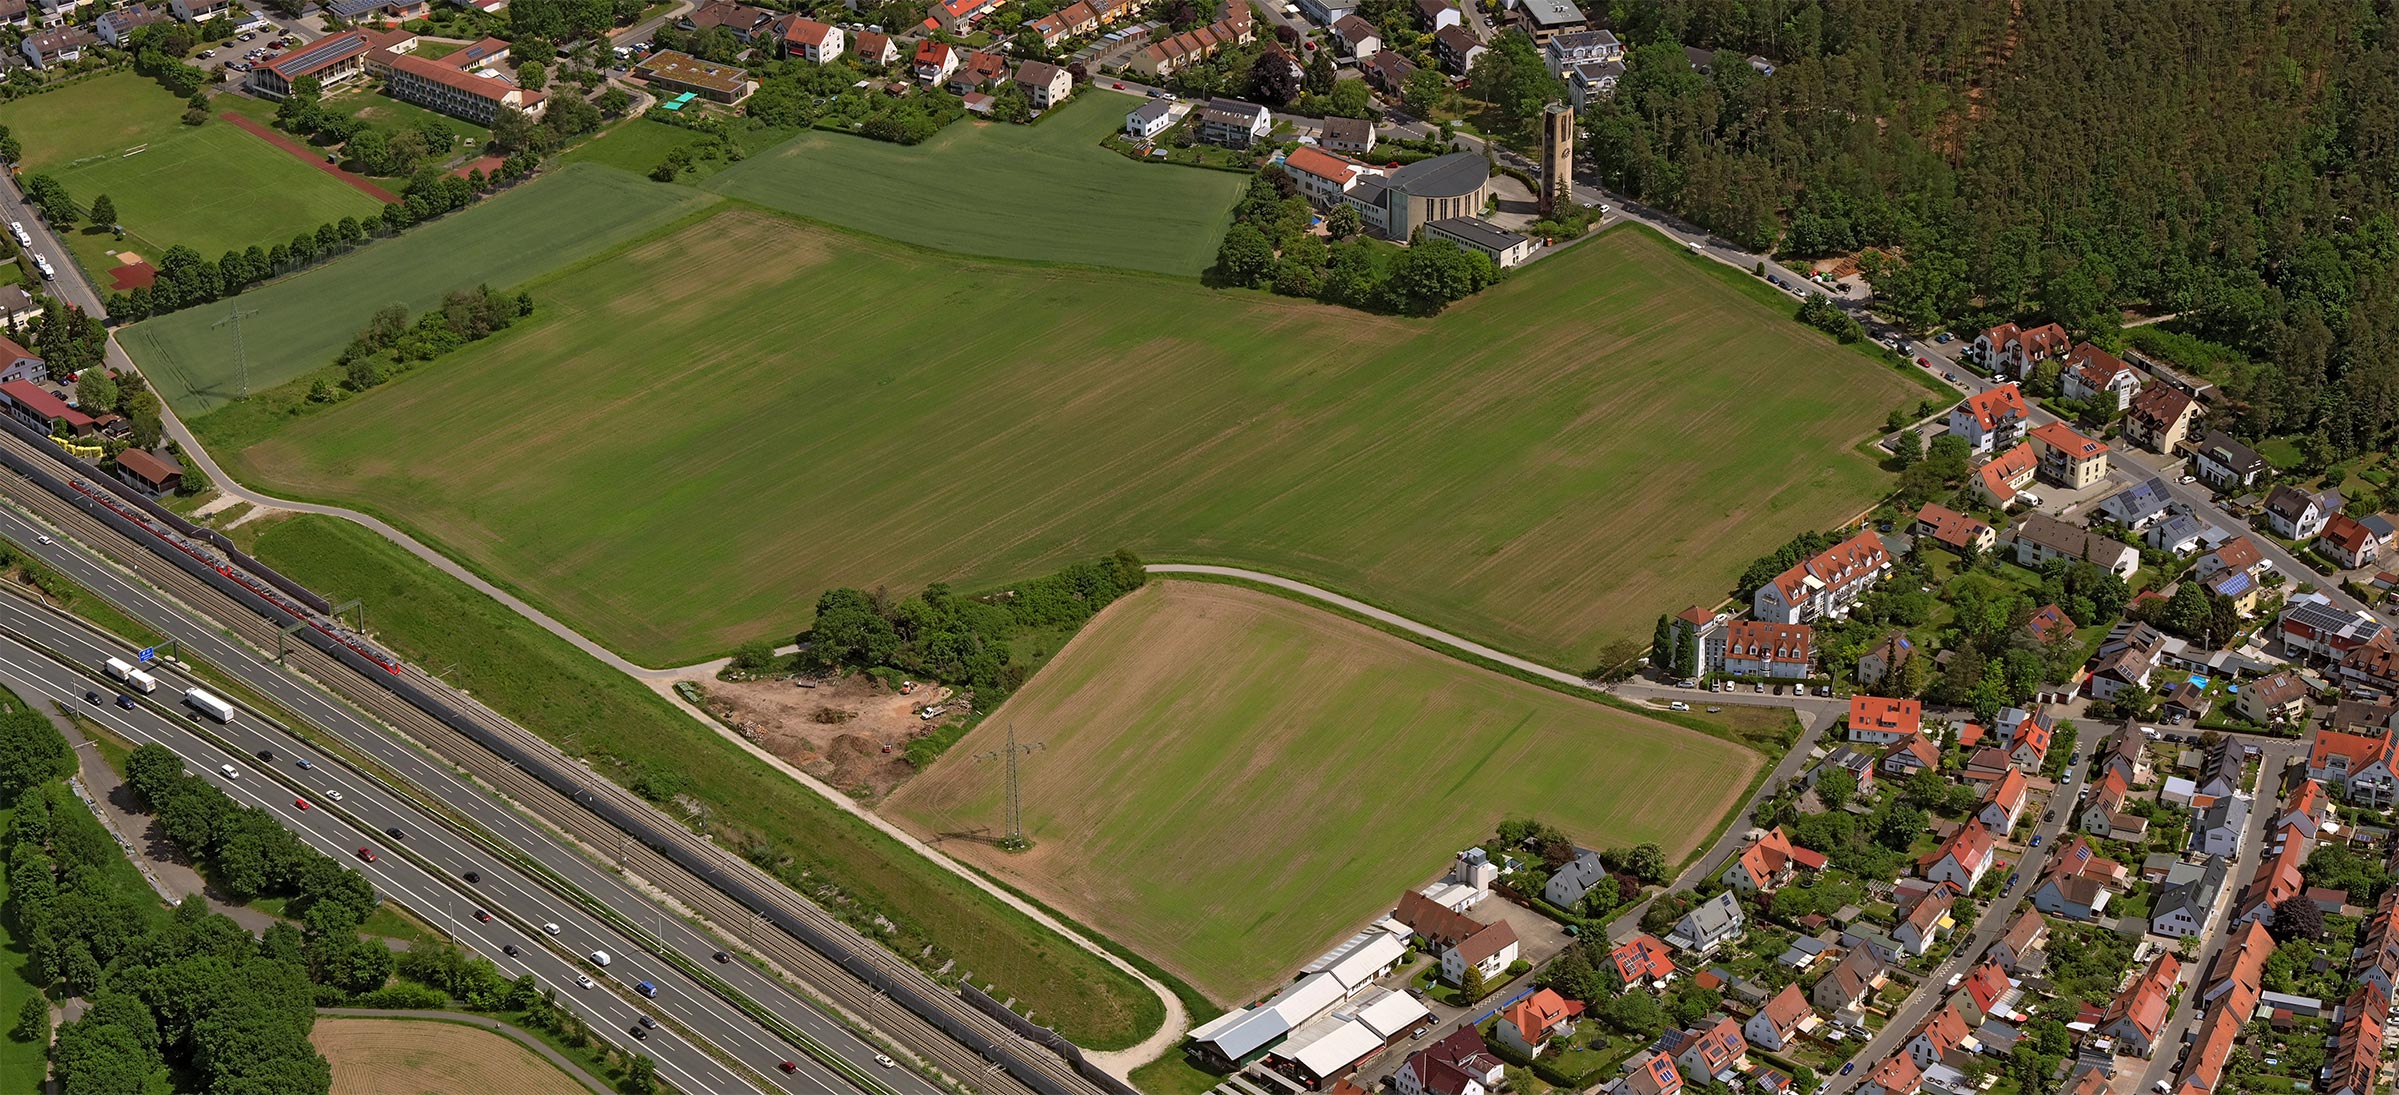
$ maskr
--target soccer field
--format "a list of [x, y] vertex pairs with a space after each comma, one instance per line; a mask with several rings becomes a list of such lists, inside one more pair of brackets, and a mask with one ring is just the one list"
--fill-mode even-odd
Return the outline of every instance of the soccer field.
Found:
[[1212, 584], [1160, 581], [1105, 610], [1018, 694], [883, 807], [925, 837], [1004, 829], [1003, 782], [973, 755], [1005, 746], [1008, 728], [1043, 747], [1022, 761], [1025, 826], [1035, 848], [1013, 856], [972, 838], [942, 845], [1152, 958], [1222, 1002], [1242, 1001], [1360, 926], [1510, 816], [1536, 814], [1592, 847], [1624, 847], [1655, 840], [1676, 860], [1699, 844], [1746, 789], [1764, 758], [1735, 744], [1474, 668], [1404, 640], [1266, 592]]
[[95, 77], [0, 104], [0, 125], [6, 125], [22, 147], [21, 170], [26, 173], [56, 172], [64, 166], [88, 159], [115, 156], [133, 147], [163, 139], [184, 129], [179, 120], [186, 106], [155, 82], [128, 71]]
[[953, 124], [923, 144], [911, 147], [826, 132], [807, 132], [706, 179], [704, 188], [859, 231], [949, 251], [1018, 259], [1118, 267], [1195, 276], [1212, 264], [1245, 178], [1231, 173], [1135, 162], [1099, 146], [1099, 140], [1123, 126], [1125, 113], [1143, 100], [1089, 88], [1068, 104], [1031, 127], [968, 120]]
[[543, 311], [506, 332], [341, 405], [260, 425], [263, 442], [218, 450], [262, 488], [375, 508], [645, 665], [692, 663], [753, 637], [792, 635], [828, 585], [985, 588], [1126, 545], [1147, 557], [1248, 565], [1325, 585], [1553, 664], [1581, 667], [1608, 638], [1646, 635], [1656, 614], [1722, 597], [1745, 562], [1800, 530], [1853, 517], [1883, 490], [1884, 474], [1852, 447], [1913, 390], [1901, 375], [1796, 324], [1742, 283], [1641, 230], [1617, 229], [1574, 247], [1431, 320], [1383, 317], [1171, 279], [978, 262], [813, 228], [753, 209], [729, 209], [531, 287]]
[[[511, 288], [609, 248], [717, 200], [595, 165], [558, 170], [449, 216], [370, 245], [330, 264], [241, 295], [252, 391], [283, 383], [331, 363], [377, 308], [396, 302], [415, 312], [438, 303], [445, 293], [482, 284]], [[216, 326], [223, 308], [190, 309], [133, 325], [120, 332], [119, 340], [160, 394], [188, 419], [234, 398], [238, 373], [229, 329]], [[256, 140], [227, 126], [224, 131], [239, 139]], [[356, 193], [328, 178], [325, 185]]]
[[108, 157], [54, 173], [78, 202], [87, 205], [98, 195], [109, 195], [128, 234], [121, 243], [95, 225], [77, 230], [73, 245], [88, 269], [105, 284], [106, 250], [132, 250], [155, 263], [169, 246], [185, 244], [212, 261], [228, 251], [287, 242], [297, 233], [346, 216], [365, 217], [380, 212], [381, 203], [249, 133], [214, 119], [198, 128], [181, 126], [137, 155]]

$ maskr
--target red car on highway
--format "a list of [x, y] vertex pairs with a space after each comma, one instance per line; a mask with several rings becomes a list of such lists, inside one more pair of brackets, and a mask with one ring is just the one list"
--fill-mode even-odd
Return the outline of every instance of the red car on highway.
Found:
[[364, 862], [373, 863], [377, 861], [377, 855], [370, 847], [361, 847], [357, 850], [357, 854]]

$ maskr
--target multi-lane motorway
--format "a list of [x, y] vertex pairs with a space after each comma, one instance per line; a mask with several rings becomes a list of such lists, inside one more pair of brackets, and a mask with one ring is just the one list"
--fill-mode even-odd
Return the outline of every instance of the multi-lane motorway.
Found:
[[[538, 864], [540, 870], [635, 920], [650, 939], [629, 939], [583, 907], [415, 806], [386, 793], [359, 774], [321, 763], [307, 775], [345, 793], [343, 806], [355, 810], [364, 805], [414, 819], [370, 826], [374, 834], [394, 824], [410, 835], [407, 842], [376, 836], [379, 854], [405, 842], [453, 872], [476, 871], [484, 878], [490, 912], [503, 917], [522, 907], [518, 925], [561, 924], [562, 936], [609, 940], [571, 953], [601, 949], [621, 958], [609, 970], [629, 984], [646, 979], [666, 990], [658, 1010], [775, 1084], [794, 1091], [825, 1091], [854, 1086], [650, 952], [661, 946], [711, 967], [714, 975], [894, 1091], [931, 1095], [936, 1086], [911, 1072], [877, 1064], [882, 1049], [860, 1038], [786, 985], [742, 960], [715, 964], [711, 956], [726, 947], [662, 908], [636, 886], [469, 782], [458, 770], [374, 726], [365, 716], [271, 665], [183, 608], [66, 541], [15, 510], [0, 508], [0, 532], [111, 602], [176, 638], [190, 654], [241, 680], [362, 754], [417, 796], [425, 796]], [[89, 667], [130, 652], [78, 623], [12, 598], [0, 598], [0, 626]], [[322, 757], [246, 712], [223, 730], [243, 747]], [[525, 942], [495, 937], [500, 919], [457, 937], [498, 961], [503, 944]], [[704, 1057], [690, 1046], [662, 1044], [648, 1051], [665, 1066], [673, 1056]], [[170, 673], [158, 696], [178, 695], [187, 682]], [[631, 1045], [630, 1027], [616, 1027], [617, 1040]], [[775, 1067], [788, 1059], [800, 1068], [787, 1076]], [[622, 849], [588, 848], [602, 858]], [[363, 840], [340, 850], [352, 856]]]

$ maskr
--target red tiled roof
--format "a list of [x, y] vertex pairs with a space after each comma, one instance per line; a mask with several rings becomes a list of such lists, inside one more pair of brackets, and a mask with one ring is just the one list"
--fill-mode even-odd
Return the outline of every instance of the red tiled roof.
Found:
[[2111, 1003], [2101, 1024], [2103, 1030], [2128, 1021], [2146, 1041], [2155, 1041], [2167, 1016], [2167, 1003], [2182, 970], [2179, 960], [2170, 952], [2158, 956], [2144, 974], [2123, 989]]
[[1920, 733], [1922, 728], [1921, 702], [1911, 699], [1878, 697], [1860, 694], [1852, 697], [1848, 724], [1854, 730], [1893, 732], [1903, 735]]
[[2037, 457], [2029, 443], [2023, 443], [1996, 455], [1977, 470], [1987, 491], [2004, 504], [2017, 494], [2013, 481], [2030, 476], [2037, 467]]
[[2346, 514], [2336, 512], [2328, 520], [2319, 536], [2320, 540], [2330, 544], [2346, 553], [2354, 554], [2374, 540], [2373, 533], [2360, 523]]
[[1967, 398], [1961, 405], [1968, 415], [1986, 430], [1996, 429], [2005, 422], [2022, 420], [2029, 417], [2029, 408], [2017, 384], [2007, 383], [1983, 391]]
[[1775, 578], [1773, 584], [1782, 592], [1785, 604], [1798, 604], [1805, 600], [1807, 579], [1812, 578], [1827, 585], [1837, 585], [1862, 571], [1878, 568], [1888, 563], [1888, 551], [1874, 530], [1866, 529], [1816, 556], [1801, 562]]
[[812, 19], [802, 17], [792, 19], [785, 25], [782, 36], [784, 41], [805, 46], [823, 47], [835, 29], [831, 25]]
[[1284, 165], [1286, 170], [1313, 176], [1338, 184], [1345, 183], [1360, 166], [1357, 162], [1310, 145], [1302, 145], [1286, 157]]
[[65, 420], [70, 426], [79, 430], [91, 425], [93, 420], [49, 392], [28, 381], [18, 380], [0, 383], [0, 393], [45, 420]]
[[2109, 452], [2109, 447], [2103, 443], [2083, 435], [2058, 420], [2033, 428], [2028, 435], [2032, 438], [2062, 452], [2071, 459], [2089, 459]]
[[1635, 985], [1658, 980], [1672, 975], [1675, 971], [1669, 949], [1662, 941], [1649, 934], [1639, 934], [1625, 941], [1611, 952], [1611, 957], [1624, 981]]
[[1961, 548], [1970, 546], [1983, 533], [1990, 531], [1991, 525], [1949, 509], [1936, 503], [1926, 503], [1917, 516], [1917, 521], [1930, 529], [1930, 535], [1942, 543]]

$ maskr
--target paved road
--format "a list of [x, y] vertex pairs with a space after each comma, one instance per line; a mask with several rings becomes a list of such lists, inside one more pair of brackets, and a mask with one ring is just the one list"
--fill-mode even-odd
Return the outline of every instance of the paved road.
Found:
[[[52, 660], [12, 637], [0, 637], [0, 676], [28, 700], [77, 707], [86, 717], [137, 743], [163, 743], [185, 758], [191, 769], [244, 804], [266, 811], [316, 850], [361, 869], [382, 894], [406, 906], [445, 933], [494, 960], [508, 976], [530, 973], [559, 992], [559, 1001], [589, 1021], [595, 1033], [629, 1053], [649, 1052], [669, 1081], [688, 1091], [759, 1090], [748, 1079], [662, 1030], [638, 1041], [629, 1034], [642, 1014], [653, 1014], [673, 1025], [687, 1019], [705, 1022], [709, 999], [628, 950], [587, 990], [575, 980], [592, 969], [576, 957], [588, 948], [622, 947], [615, 936], [547, 904], [503, 863], [465, 858], [462, 850], [441, 846], [435, 823], [326, 762], [306, 773], [290, 766], [293, 759], [311, 754], [241, 715], [216, 730], [233, 748], [211, 742], [194, 730], [164, 687], [129, 711], [110, 703], [88, 703], [84, 697], [102, 686], [85, 669]], [[553, 940], [521, 929], [555, 919], [574, 926]], [[379, 833], [380, 826], [397, 823], [412, 836], [405, 852]], [[484, 871], [485, 885], [473, 888], [459, 877], [453, 864], [472, 864]], [[629, 990], [636, 978], [661, 985], [662, 997], [645, 1002]], [[476, 920], [472, 914], [481, 906], [517, 922]], [[256, 751], [272, 747], [287, 750], [276, 763], [261, 761]], [[375, 863], [360, 863], [358, 847], [380, 848]], [[519, 957], [499, 953], [502, 939], [521, 943]], [[345, 795], [340, 803], [326, 800], [335, 789]], [[819, 1085], [833, 1075], [819, 1070]]]
[[[357, 713], [267, 663], [208, 624], [60, 539], [41, 545], [42, 530], [13, 509], [0, 508], [0, 533], [40, 556], [82, 585], [177, 639], [190, 653], [256, 689], [368, 757], [620, 913], [640, 919], [661, 941], [686, 957], [704, 958], [725, 946], [658, 907], [644, 891], [578, 852], [468, 781], [455, 769], [387, 733]], [[788, 987], [742, 961], [715, 967], [719, 977], [862, 1067], [872, 1068], [879, 1048], [865, 1042]], [[0, 598], [0, 625], [88, 666], [129, 655], [124, 646], [74, 620], [13, 598]], [[365, 779], [327, 763], [322, 776], [354, 802], [410, 810], [419, 820], [399, 826], [427, 849], [438, 847], [447, 865], [497, 878], [518, 874], [495, 860], [392, 796], [374, 790]], [[754, 1023], [720, 1002], [702, 1034], [766, 1068], [781, 1060], [805, 1061], [807, 1055], [758, 1030]], [[243, 734], [245, 746], [272, 749], [292, 757], [323, 757], [321, 751], [292, 742], [277, 745], [264, 721], [246, 715], [226, 732]], [[540, 900], [547, 913], [529, 922], [601, 926], [570, 903], [543, 891]], [[822, 1070], [787, 1079], [791, 1090], [815, 1090], [833, 1074]], [[910, 1075], [894, 1074], [894, 1085], [926, 1095], [935, 1090]], [[162, 668], [160, 697], [179, 694], [178, 673]], [[610, 953], [632, 954], [643, 948], [619, 936]], [[525, 888], [527, 901], [541, 885], [529, 879], [495, 886]], [[638, 969], [666, 971], [664, 964], [644, 962]], [[501, 939], [483, 948], [496, 959]]]
[[[2026, 904], [2052, 851], [2071, 820], [2087, 764], [2071, 764], [2067, 776], [2058, 783], [2049, 801], [2054, 817], [2035, 826], [2043, 847], [2026, 849], [2017, 863], [2004, 865], [2017, 875], [2015, 883], [1984, 909], [1971, 937], [1956, 942], [1949, 957], [1922, 979], [1917, 990], [1891, 1013], [1886, 1027], [1852, 1058], [1858, 1066], [1848, 1075], [1835, 1075], [1826, 1079], [1825, 1095], [1838, 1095], [1862, 1082], [1875, 1065], [1898, 1050], [1947, 995], [1950, 977], [1970, 971]], [[2094, 745], [2078, 746], [2086, 759]]]

